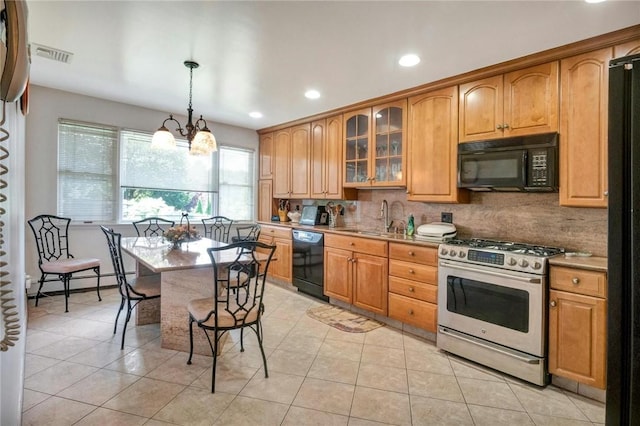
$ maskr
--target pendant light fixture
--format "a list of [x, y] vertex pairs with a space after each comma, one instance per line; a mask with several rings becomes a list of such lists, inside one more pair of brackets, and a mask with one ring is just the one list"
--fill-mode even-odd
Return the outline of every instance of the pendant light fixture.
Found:
[[187, 123], [183, 129], [181, 125], [170, 113], [169, 118], [165, 119], [162, 125], [154, 134], [152, 140], [152, 146], [162, 148], [171, 148], [176, 146], [176, 139], [166, 126], [168, 121], [174, 121], [177, 125], [176, 132], [188, 140], [190, 153], [193, 155], [207, 155], [217, 150], [217, 145], [215, 137], [208, 128], [206, 122], [201, 115], [199, 119], [194, 124], [192, 120], [193, 113], [192, 104], [192, 91], [193, 69], [198, 68], [199, 64], [193, 61], [185, 61], [184, 64], [190, 71], [189, 98]]

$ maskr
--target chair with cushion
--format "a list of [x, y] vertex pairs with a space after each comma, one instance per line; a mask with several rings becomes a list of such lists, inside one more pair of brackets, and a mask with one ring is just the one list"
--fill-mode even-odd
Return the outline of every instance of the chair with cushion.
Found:
[[[68, 300], [70, 292], [70, 281], [74, 273], [93, 270], [97, 277], [97, 289], [98, 301], [102, 300], [100, 294], [100, 260], [96, 258], [76, 258], [69, 252], [69, 226], [71, 219], [57, 216], [44, 214], [33, 218], [28, 223], [34, 234], [39, 258], [38, 265], [41, 272], [35, 305], [37, 307], [44, 282], [61, 280], [63, 284], [65, 297], [65, 312], [68, 312]], [[57, 276], [57, 278], [46, 278], [50, 275]]]
[[152, 237], [155, 236], [163, 236], [166, 230], [171, 227], [175, 226], [175, 221], [170, 220], [158, 217], [148, 217], [138, 221], [134, 221], [133, 224], [138, 236]]
[[213, 268], [214, 297], [193, 300], [188, 303], [189, 321], [190, 352], [187, 364], [191, 364], [193, 352], [193, 325], [197, 325], [205, 334], [212, 351], [213, 358], [212, 381], [211, 392], [215, 393], [215, 378], [220, 339], [228, 330], [241, 329], [241, 351], [244, 351], [243, 340], [243, 328], [250, 328], [256, 334], [264, 365], [265, 377], [268, 377], [267, 364], [263, 346], [263, 336], [261, 322], [261, 317], [264, 310], [263, 300], [267, 271], [276, 247], [255, 241], [243, 241], [222, 247], [211, 248], [207, 249]]
[[201, 220], [203, 224], [205, 233], [205, 237], [208, 238], [226, 243], [228, 243], [230, 230], [233, 223], [233, 220], [223, 216], [215, 216]]
[[122, 332], [121, 349], [124, 349], [125, 335], [128, 323], [130, 319], [132, 311], [141, 301], [159, 298], [161, 295], [161, 284], [158, 276], [142, 276], [127, 280], [121, 249], [121, 234], [115, 232], [111, 229], [102, 225], [101, 228], [107, 240], [109, 252], [111, 257], [118, 287], [121, 297], [121, 303], [115, 320], [114, 329], [116, 335], [119, 316], [126, 303], [127, 312]]

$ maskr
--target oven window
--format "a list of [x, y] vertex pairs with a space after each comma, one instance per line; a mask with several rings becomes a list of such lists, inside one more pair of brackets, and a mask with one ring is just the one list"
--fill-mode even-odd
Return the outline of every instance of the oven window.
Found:
[[529, 293], [526, 291], [453, 276], [447, 276], [447, 310], [454, 313], [522, 332], [527, 333], [529, 328]]

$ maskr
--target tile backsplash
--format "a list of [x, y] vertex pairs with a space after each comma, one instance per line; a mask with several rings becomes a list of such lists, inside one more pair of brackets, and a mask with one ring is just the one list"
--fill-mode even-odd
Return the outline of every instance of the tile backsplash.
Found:
[[[423, 223], [440, 222], [441, 212], [449, 212], [453, 214], [453, 220], [458, 232], [458, 236], [465, 238], [474, 237], [507, 240], [562, 247], [570, 251], [589, 251], [595, 256], [607, 256], [607, 209], [560, 207], [558, 193], [471, 193], [469, 204], [436, 204], [407, 201], [405, 190], [377, 190], [358, 190], [358, 202], [348, 201], [340, 202], [346, 207], [342, 220], [345, 225], [354, 225], [382, 230], [383, 224], [380, 216], [382, 200], [387, 200], [389, 208], [389, 218], [395, 222], [406, 221], [409, 214], [414, 214], [416, 227]], [[327, 202], [317, 201], [322, 205]]]

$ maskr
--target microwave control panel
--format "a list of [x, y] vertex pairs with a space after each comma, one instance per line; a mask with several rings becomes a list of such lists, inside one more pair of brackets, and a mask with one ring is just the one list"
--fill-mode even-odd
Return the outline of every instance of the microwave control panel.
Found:
[[529, 184], [532, 186], [545, 186], [548, 182], [548, 153], [546, 149], [541, 149], [539, 150], [532, 150], [529, 152], [530, 158], [529, 162], [530, 170], [530, 175]]

